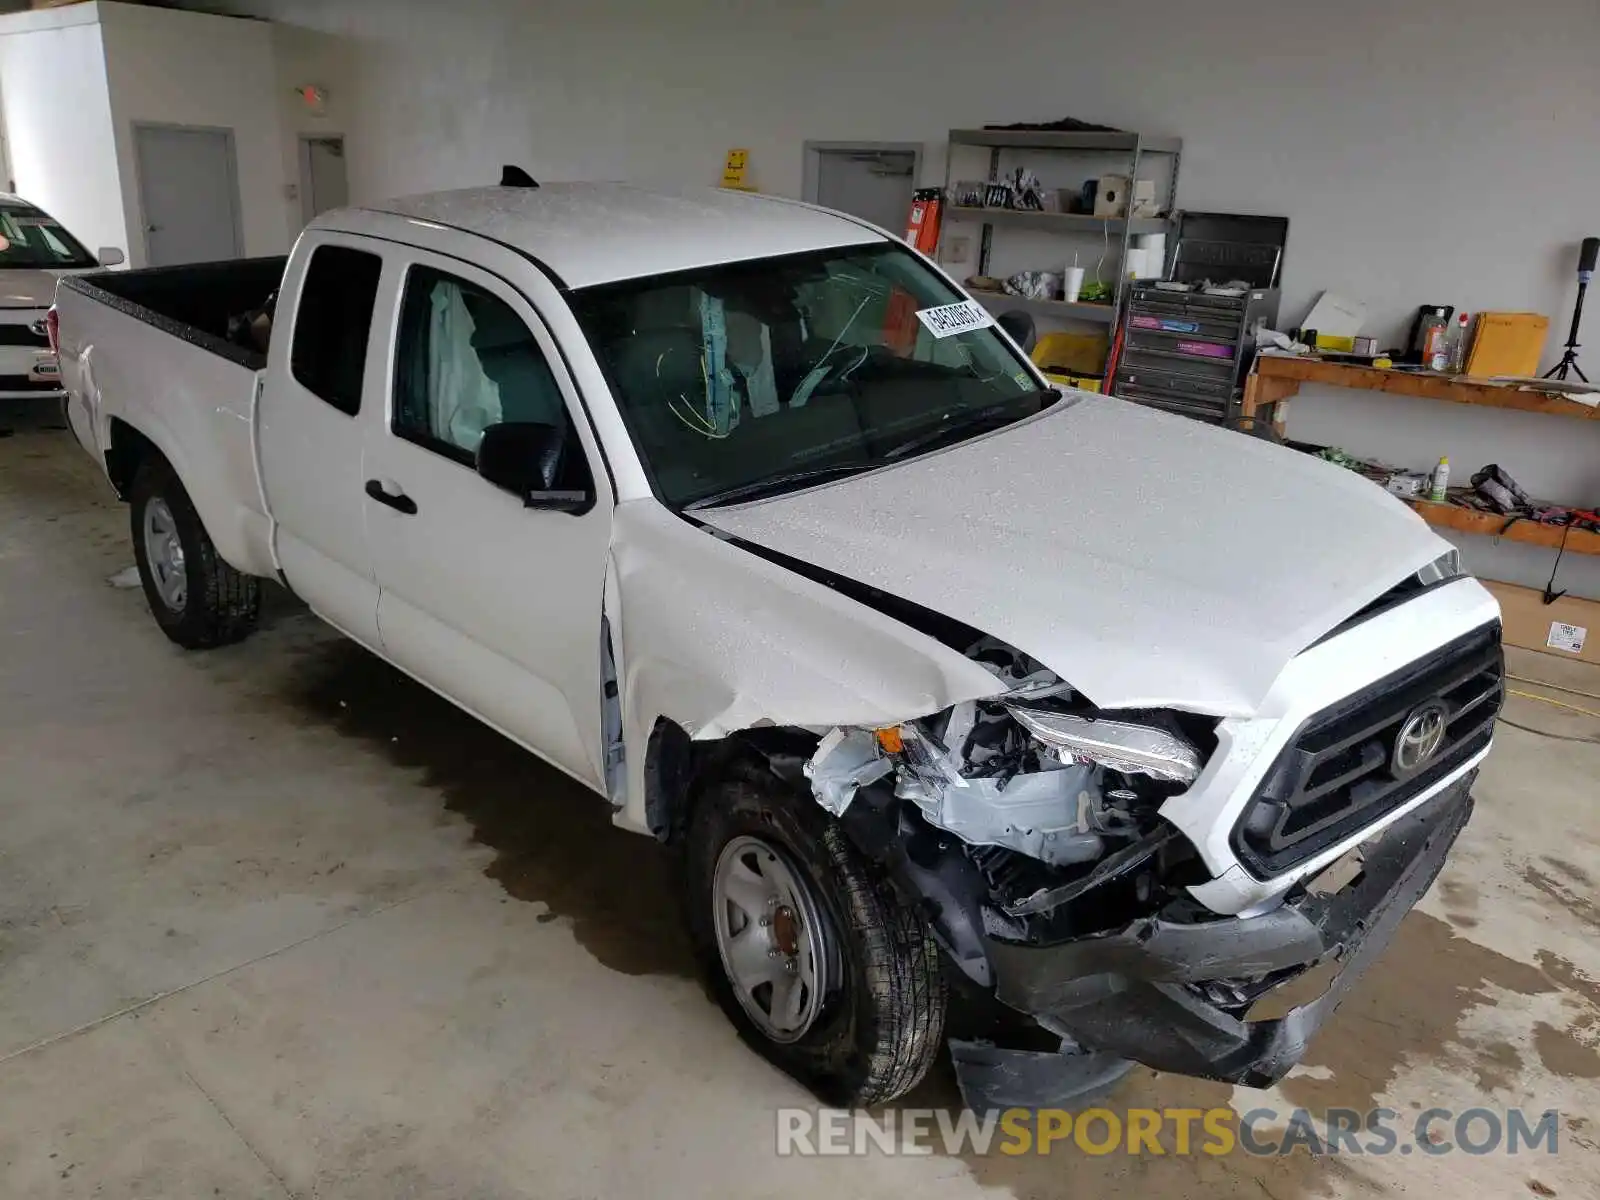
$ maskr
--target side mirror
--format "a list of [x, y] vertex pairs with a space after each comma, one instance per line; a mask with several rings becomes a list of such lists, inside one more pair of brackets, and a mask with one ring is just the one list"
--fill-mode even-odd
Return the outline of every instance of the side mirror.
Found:
[[485, 428], [476, 453], [476, 468], [481, 477], [496, 487], [511, 493], [523, 501], [525, 507], [574, 513], [586, 510], [594, 501], [589, 492], [556, 490], [568, 448], [567, 430], [549, 424], [526, 422], [505, 422]]
[[97, 251], [97, 258], [100, 265], [107, 268], [117, 266], [126, 262], [126, 256], [121, 248], [113, 247], [103, 247]]

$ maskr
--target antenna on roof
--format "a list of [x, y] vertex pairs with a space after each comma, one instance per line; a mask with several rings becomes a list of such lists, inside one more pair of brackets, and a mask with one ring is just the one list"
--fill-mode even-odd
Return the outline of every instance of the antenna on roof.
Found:
[[539, 184], [523, 169], [514, 165], [504, 165], [500, 185], [504, 187], [527, 188], [538, 188]]

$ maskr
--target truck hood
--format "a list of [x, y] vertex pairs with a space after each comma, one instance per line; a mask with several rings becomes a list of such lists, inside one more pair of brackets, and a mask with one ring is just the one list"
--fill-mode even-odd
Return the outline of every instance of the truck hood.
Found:
[[715, 529], [945, 614], [1031, 654], [1103, 708], [1168, 707], [1221, 716], [1251, 716], [1289, 660], [1329, 630], [1451, 548], [1403, 504], [1349, 471], [1282, 447], [1113, 399], [1079, 394], [1033, 419], [912, 461], [770, 500], [697, 511], [696, 517]]
[[64, 274], [77, 274], [73, 271], [57, 272], [40, 269], [0, 269], [0, 309], [13, 308], [46, 309], [53, 304], [59, 278]]

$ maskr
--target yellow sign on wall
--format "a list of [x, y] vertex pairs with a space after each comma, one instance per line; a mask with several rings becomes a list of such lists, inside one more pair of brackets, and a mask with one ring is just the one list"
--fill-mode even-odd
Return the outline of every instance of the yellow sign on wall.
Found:
[[749, 162], [749, 153], [747, 149], [734, 148], [728, 151], [721, 182], [721, 187], [734, 190], [749, 191], [755, 190], [748, 180]]

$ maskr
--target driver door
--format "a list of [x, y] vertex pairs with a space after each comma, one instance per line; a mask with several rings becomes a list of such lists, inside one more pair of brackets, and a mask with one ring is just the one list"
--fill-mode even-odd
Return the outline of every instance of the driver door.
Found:
[[[600, 651], [603, 577], [610, 536], [612, 501], [586, 421], [551, 336], [530, 300], [500, 278], [456, 260], [408, 249], [403, 269], [391, 275], [390, 313], [397, 311], [386, 419], [369, 442], [367, 470], [368, 529], [380, 592], [378, 622], [385, 653], [397, 664], [584, 782], [602, 789]], [[473, 458], [484, 429], [503, 420], [563, 426], [568, 436], [566, 486], [586, 488], [595, 503], [580, 513], [535, 510], [478, 475]], [[562, 303], [552, 290], [545, 303]]]

